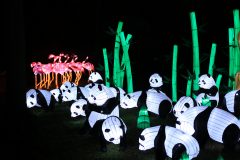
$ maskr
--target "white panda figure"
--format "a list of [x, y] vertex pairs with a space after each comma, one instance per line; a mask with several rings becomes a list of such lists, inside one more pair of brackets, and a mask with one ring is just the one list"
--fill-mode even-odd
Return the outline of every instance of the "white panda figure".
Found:
[[61, 103], [62, 101], [62, 92], [60, 88], [57, 88], [50, 90], [51, 93], [54, 97], [56, 101], [56, 102]]
[[[199, 90], [197, 91], [196, 100], [199, 105], [205, 105], [213, 107], [217, 107], [219, 102], [219, 92], [214, 79], [213, 78], [210, 74], [204, 74], [200, 76], [199, 79], [198, 86], [199, 84]], [[211, 102], [211, 104], [204, 104], [208, 102]]]
[[103, 79], [101, 75], [99, 74], [100, 73], [95, 71], [93, 72], [89, 75], [88, 82], [91, 83], [103, 83]]
[[63, 96], [62, 100], [65, 102], [74, 101], [76, 101], [80, 99], [87, 99], [88, 96], [89, 98], [89, 90], [87, 88], [79, 86], [76, 86], [72, 87], [66, 90], [64, 95]]
[[188, 109], [192, 107], [198, 106], [198, 105], [195, 99], [191, 97], [187, 96], [184, 96], [180, 97], [180, 98], [173, 107], [173, 113], [175, 117], [178, 117]]
[[151, 88], [152, 88], [153, 91], [158, 91], [156, 92], [160, 91], [163, 84], [163, 82], [162, 77], [157, 73], [155, 73], [151, 75], [149, 79], [149, 83]]
[[185, 153], [189, 156], [189, 160], [190, 159], [196, 158], [199, 154], [200, 150], [200, 147], [198, 141], [192, 136], [176, 128], [164, 125], [160, 125], [153, 127], [147, 128], [143, 130], [139, 137], [139, 150], [140, 150], [144, 151], [149, 149], [154, 148], [155, 152], [155, 156], [156, 160], [160, 160], [165, 159], [168, 157], [174, 160], [179, 160], [184, 152]]
[[61, 90], [62, 97], [64, 97], [67, 90], [75, 86], [78, 86], [74, 83], [69, 81], [67, 81], [65, 82], [61, 85], [59, 89]]
[[37, 107], [42, 107], [43, 109], [52, 110], [54, 107], [56, 102], [54, 97], [53, 96], [50, 91], [41, 89], [29, 89], [26, 94], [26, 104], [28, 108], [31, 108], [36, 106]]
[[240, 138], [240, 126], [238, 120], [235, 116], [228, 112], [218, 108], [214, 107], [196, 106], [197, 107], [190, 108], [187, 110], [177, 118], [177, 121], [176, 128], [180, 129], [196, 138], [202, 147], [202, 145], [204, 145], [207, 140], [207, 139], [211, 138], [213, 140], [223, 144], [225, 148], [231, 148], [235, 146], [238, 142]]
[[126, 137], [127, 127], [124, 122], [120, 117], [114, 116], [109, 116], [107, 117], [99, 120], [94, 124], [92, 129], [95, 131], [92, 133], [96, 134], [99, 139], [100, 145], [100, 149], [102, 152], [106, 152], [107, 150], [107, 143], [119, 144], [119, 150], [125, 150], [126, 146]]
[[221, 106], [220, 106], [222, 109], [227, 111], [231, 113], [237, 117], [239, 120], [240, 118], [240, 89], [236, 90], [233, 90], [224, 95], [223, 101]]
[[127, 108], [140, 107], [143, 105], [146, 105], [148, 111], [153, 113], [157, 115], [161, 118], [165, 118], [172, 110], [172, 102], [170, 98], [164, 93], [160, 91], [161, 92], [155, 92], [149, 91], [143, 92], [145, 91], [138, 91], [131, 93], [127, 94], [121, 99], [120, 106], [125, 109]]
[[71, 117], [76, 118], [74, 117], [82, 116], [86, 117], [86, 107], [88, 104], [87, 100], [83, 99], [80, 99], [76, 101], [71, 105], [70, 109], [71, 113]]

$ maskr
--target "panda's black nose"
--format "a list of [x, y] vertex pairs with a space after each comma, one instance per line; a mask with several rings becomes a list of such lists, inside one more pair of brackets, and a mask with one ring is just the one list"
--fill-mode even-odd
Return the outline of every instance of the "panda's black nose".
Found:
[[110, 138], [109, 141], [113, 141], [114, 139], [115, 138]]

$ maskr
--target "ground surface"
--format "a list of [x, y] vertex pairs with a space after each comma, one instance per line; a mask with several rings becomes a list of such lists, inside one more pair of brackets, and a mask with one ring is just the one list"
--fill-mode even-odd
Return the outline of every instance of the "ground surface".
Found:
[[[97, 140], [94, 136], [89, 134], [83, 135], [78, 134], [78, 130], [82, 125], [85, 119], [81, 118], [72, 119], [70, 116], [69, 106], [65, 104], [58, 104], [54, 111], [45, 111], [38, 108], [34, 108], [30, 110], [24, 110], [19, 120], [15, 120], [14, 125], [20, 128], [16, 132], [11, 134], [16, 135], [11, 138], [12, 146], [10, 146], [10, 150], [14, 148], [17, 152], [7, 155], [10, 157], [15, 157], [19, 158], [22, 157], [26, 159], [28, 158], [34, 160], [129, 160], [127, 159], [136, 160], [154, 160], [154, 151], [150, 150], [143, 152], [138, 150], [138, 131], [136, 127], [137, 110], [133, 109], [126, 110], [120, 109], [120, 115], [125, 122], [128, 128], [127, 133], [127, 138], [128, 144], [127, 148], [124, 152], [118, 150], [119, 145], [108, 144], [108, 151], [105, 153], [100, 152]], [[237, 146], [235, 150], [224, 154], [222, 151], [223, 146], [217, 142], [209, 141], [204, 148], [202, 148], [198, 157], [197, 160], [217, 160], [219, 156], [224, 157], [224, 160], [240, 160], [240, 145]], [[158, 123], [154, 115], [150, 115], [151, 121], [151, 127]]]

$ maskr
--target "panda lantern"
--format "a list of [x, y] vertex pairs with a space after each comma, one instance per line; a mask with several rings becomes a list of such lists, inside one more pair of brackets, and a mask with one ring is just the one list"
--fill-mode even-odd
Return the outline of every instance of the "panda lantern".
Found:
[[219, 102], [219, 92], [214, 79], [213, 78], [210, 74], [204, 74], [200, 76], [199, 79], [198, 86], [199, 84], [199, 90], [195, 91], [194, 92], [195, 96], [196, 94], [196, 98], [195, 98], [199, 106], [200, 105], [209, 106], [213, 107], [217, 107]]
[[176, 128], [169, 126], [164, 125], [160, 125], [158, 126], [150, 127], [143, 130], [140, 136], [139, 137], [139, 150], [143, 151], [148, 150], [154, 148], [155, 152], [155, 156], [156, 160], [161, 160], [165, 159], [169, 157], [173, 160], [179, 160], [184, 153], [188, 154], [189, 159], [192, 159], [198, 156], [200, 149], [198, 142], [194, 137]]
[[239, 120], [240, 118], [240, 89], [236, 89], [231, 91], [226, 94], [225, 95], [223, 99], [223, 101], [221, 107], [222, 109], [231, 113], [237, 117]]
[[240, 124], [238, 120], [235, 116], [230, 113], [218, 108], [214, 107], [196, 106], [197, 107], [192, 107], [187, 110], [177, 118], [176, 128], [180, 129], [196, 138], [201, 146], [204, 146], [205, 142], [210, 138], [213, 140], [223, 144], [225, 149], [230, 149], [234, 148], [239, 141], [240, 139]]
[[29, 89], [26, 94], [26, 104], [28, 108], [32, 108], [36, 106], [36, 107], [40, 107], [46, 110], [53, 110], [55, 105], [56, 101], [54, 97], [50, 91], [41, 89]]

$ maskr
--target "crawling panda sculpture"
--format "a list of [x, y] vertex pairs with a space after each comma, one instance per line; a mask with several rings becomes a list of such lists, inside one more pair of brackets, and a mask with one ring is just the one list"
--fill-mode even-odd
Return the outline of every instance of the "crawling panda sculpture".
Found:
[[196, 158], [200, 152], [200, 148], [197, 140], [192, 136], [176, 128], [169, 126], [164, 125], [160, 125], [158, 126], [150, 127], [143, 130], [139, 137], [139, 150], [143, 151], [148, 150], [154, 148], [155, 152], [155, 156], [156, 160], [163, 160], [167, 158], [167, 157], [172, 159], [173, 160], [179, 160], [183, 153], [187, 153], [190, 159]]
[[226, 149], [229, 149], [234, 148], [239, 141], [240, 137], [240, 125], [238, 120], [235, 116], [228, 112], [218, 108], [214, 107], [196, 106], [197, 107], [190, 108], [183, 113], [182, 115], [177, 118], [176, 127], [176, 128], [180, 129], [196, 138], [202, 147], [209, 138], [213, 140], [223, 144]]
[[54, 97], [50, 91], [41, 89], [29, 89], [26, 94], [26, 104], [28, 108], [39, 107], [47, 110], [51, 110], [55, 108], [54, 107], [56, 103], [56, 101]]

